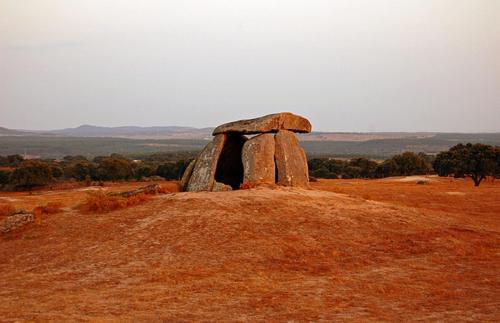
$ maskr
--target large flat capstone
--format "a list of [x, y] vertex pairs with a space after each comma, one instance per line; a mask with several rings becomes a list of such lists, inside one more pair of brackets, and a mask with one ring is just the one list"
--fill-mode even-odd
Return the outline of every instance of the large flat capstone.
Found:
[[227, 138], [227, 134], [219, 134], [214, 137], [213, 141], [207, 144], [207, 145], [197, 158], [190, 178], [187, 186], [186, 191], [192, 192], [207, 191], [211, 191], [214, 184], [214, 179], [218, 161]]
[[287, 130], [300, 133], [307, 133], [311, 132], [311, 125], [308, 120], [300, 116], [286, 112], [281, 113], [272, 114], [257, 118], [232, 122], [221, 125], [214, 129], [213, 135], [224, 133], [258, 134], [260, 133], [275, 132], [282, 130]]
[[308, 175], [307, 159], [304, 151], [300, 146], [297, 136], [293, 132], [286, 130], [280, 130], [275, 136], [275, 158], [278, 174], [277, 184], [285, 186], [308, 187], [309, 180]]
[[275, 149], [275, 143], [274, 134], [266, 133], [254, 137], [250, 139], [244, 144], [242, 152], [242, 158], [244, 173], [243, 183], [253, 184], [257, 185], [262, 184], [275, 184], [275, 163], [274, 159]]

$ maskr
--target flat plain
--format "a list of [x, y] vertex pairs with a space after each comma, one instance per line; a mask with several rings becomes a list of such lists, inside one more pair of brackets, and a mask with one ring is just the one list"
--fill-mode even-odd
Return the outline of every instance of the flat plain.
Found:
[[[400, 321], [496, 321], [500, 315], [500, 182], [487, 179], [478, 189], [468, 180], [427, 176], [365, 180], [320, 180], [312, 184], [312, 189], [255, 189], [213, 193], [175, 193], [158, 195], [144, 204], [103, 214], [85, 214], [75, 209], [95, 187], [62, 187], [30, 193], [0, 193], [0, 201], [28, 210], [51, 201], [63, 203], [64, 212], [47, 216], [14, 232], [0, 235], [0, 321], [37, 320], [43, 321], [88, 320], [121, 321], [125, 320], [220, 321], [379, 321], [383, 320]], [[106, 183], [104, 190], [121, 191], [140, 186], [146, 183]], [[163, 182], [164, 187], [175, 190], [176, 182]]]

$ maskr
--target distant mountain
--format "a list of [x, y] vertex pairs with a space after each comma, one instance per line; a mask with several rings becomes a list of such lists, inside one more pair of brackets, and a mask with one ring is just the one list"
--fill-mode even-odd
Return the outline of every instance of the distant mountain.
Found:
[[0, 136], [21, 136], [28, 135], [32, 135], [34, 134], [26, 131], [16, 130], [0, 127]]
[[213, 128], [201, 128], [173, 126], [142, 127], [136, 126], [105, 127], [89, 125], [82, 125], [75, 128], [69, 128], [58, 130], [44, 131], [47, 133], [65, 136], [78, 137], [112, 137], [121, 138], [144, 139], [201, 139], [210, 137]]

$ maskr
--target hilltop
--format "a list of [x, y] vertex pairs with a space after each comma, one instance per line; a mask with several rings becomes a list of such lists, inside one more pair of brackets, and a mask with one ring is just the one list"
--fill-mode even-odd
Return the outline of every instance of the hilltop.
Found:
[[[500, 230], [498, 219], [500, 185], [488, 182], [478, 190], [462, 180], [425, 177], [376, 180], [322, 180], [313, 184], [313, 190], [291, 189], [257, 189], [215, 193], [178, 193], [158, 196], [151, 202], [127, 209], [104, 214], [82, 214], [72, 209], [50, 216], [38, 224], [0, 238], [0, 317], [9, 320], [207, 320], [294, 321], [341, 320], [463, 320], [494, 321], [499, 315], [498, 283]], [[4, 198], [21, 204], [52, 200], [75, 204], [74, 198], [84, 193], [79, 188], [66, 191], [5, 194]], [[482, 205], [473, 205], [479, 198]], [[427, 184], [416, 185], [417, 180]]]

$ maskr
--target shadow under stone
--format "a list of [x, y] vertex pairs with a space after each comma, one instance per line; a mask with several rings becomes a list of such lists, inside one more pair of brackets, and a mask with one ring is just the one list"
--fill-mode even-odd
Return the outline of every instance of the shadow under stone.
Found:
[[218, 161], [215, 176], [216, 181], [230, 186], [234, 189], [239, 189], [240, 185], [242, 184], [244, 175], [242, 159], [241, 160], [243, 146], [247, 139], [245, 136], [237, 134], [229, 134]]

